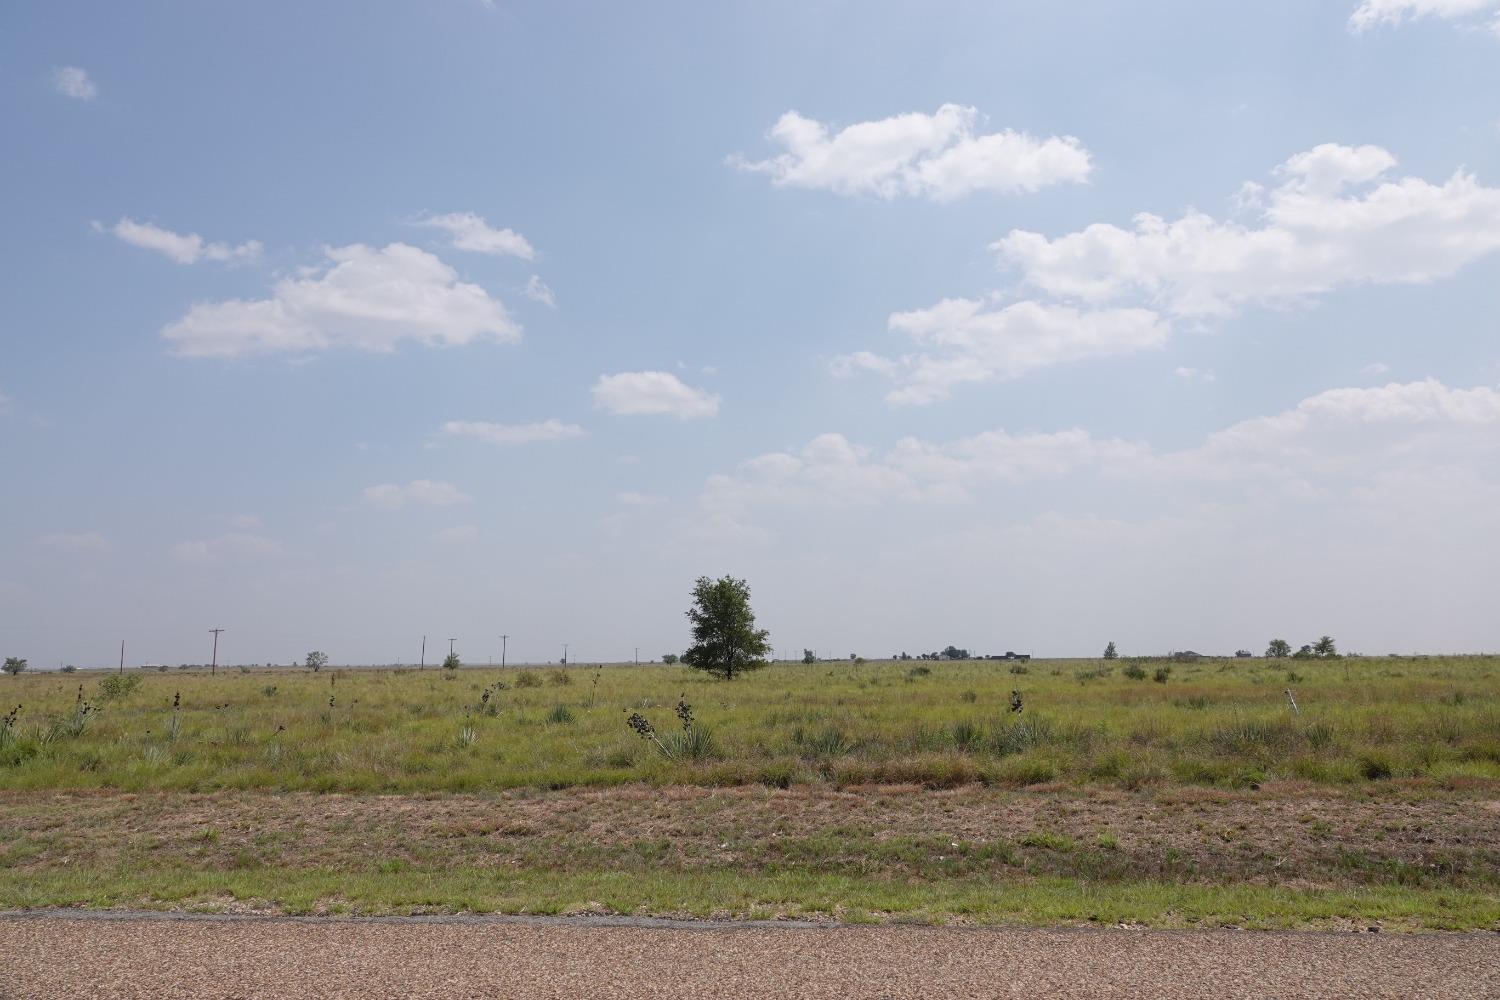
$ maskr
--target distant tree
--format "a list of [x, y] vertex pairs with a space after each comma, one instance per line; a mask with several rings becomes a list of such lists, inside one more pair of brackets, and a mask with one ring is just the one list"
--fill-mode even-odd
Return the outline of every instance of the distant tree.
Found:
[[970, 658], [969, 651], [949, 644], [942, 652], [942, 658], [950, 660], [965, 660]]
[[663, 663], [670, 665], [677, 663], [679, 658], [677, 654], [673, 653], [669, 653], [667, 654], [663, 654], [662, 659]]
[[682, 655], [682, 661], [692, 667], [731, 680], [736, 673], [763, 667], [769, 647], [767, 630], [756, 628], [755, 617], [750, 604], [750, 589], [746, 581], [727, 576], [714, 581], [704, 575], [696, 581], [692, 592], [693, 604], [686, 613], [691, 623], [694, 645]]
[[458, 654], [451, 652], [445, 658], [442, 664], [443, 669], [454, 671], [458, 670], [462, 664]]
[[26, 670], [28, 666], [28, 662], [25, 658], [11, 657], [6, 657], [2, 668], [4, 672], [12, 676], [18, 675]]
[[1267, 658], [1284, 658], [1290, 655], [1292, 651], [1289, 643], [1284, 639], [1277, 638], [1270, 641], [1265, 654]]
[[312, 651], [307, 654], [305, 660], [305, 666], [315, 673], [319, 671], [328, 664], [328, 658], [327, 654], [321, 651]]
[[817, 662], [817, 658], [814, 651], [810, 649], [804, 649], [802, 660], [803, 664], [812, 664]]
[[1112, 660], [1117, 659], [1118, 655], [1116, 645], [1113, 641], [1109, 641], [1107, 644], [1103, 653], [1103, 658], [1107, 660]]
[[1293, 654], [1293, 658], [1307, 659], [1315, 655], [1311, 645], [1305, 644], [1299, 648], [1297, 652]]
[[1249, 658], [1253, 657], [1253, 653], [1249, 650], [1245, 649], [1238, 649], [1235, 653], [1235, 658]]
[[1326, 657], [1335, 656], [1337, 652], [1336, 648], [1335, 641], [1331, 636], [1322, 635], [1312, 648], [1313, 653], [1319, 656]]

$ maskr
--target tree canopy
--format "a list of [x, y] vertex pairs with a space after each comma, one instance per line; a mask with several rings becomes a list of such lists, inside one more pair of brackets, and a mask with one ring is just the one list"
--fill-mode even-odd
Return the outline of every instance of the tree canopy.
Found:
[[714, 581], [705, 576], [697, 579], [692, 592], [693, 604], [686, 613], [692, 627], [693, 645], [681, 657], [683, 663], [727, 679], [742, 671], [757, 669], [765, 665], [765, 656], [769, 649], [767, 630], [756, 628], [755, 617], [750, 605], [750, 589], [746, 581], [727, 576]]

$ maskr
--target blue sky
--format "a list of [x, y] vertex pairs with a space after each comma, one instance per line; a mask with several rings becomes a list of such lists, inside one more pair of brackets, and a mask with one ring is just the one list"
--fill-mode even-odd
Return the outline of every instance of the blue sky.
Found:
[[515, 658], [644, 659], [684, 646], [686, 593], [697, 574], [746, 576], [778, 648], [871, 656], [957, 645], [1089, 656], [1113, 638], [1124, 652], [1259, 649], [1274, 635], [1302, 643], [1328, 631], [1363, 652], [1496, 649], [1493, 583], [1500, 533], [1500, 3], [1479, 0], [1329, 0], [1315, 3], [533, 4], [392, 1], [375, 4], [15, 4], [0, 15], [0, 120], [6, 139], [0, 318], [0, 643], [37, 664], [109, 662], [123, 637], [132, 661], [201, 661], [218, 625], [225, 660], [281, 663], [320, 647], [337, 662], [412, 661], [422, 636], [456, 636], [467, 660], [484, 662], [507, 631]]

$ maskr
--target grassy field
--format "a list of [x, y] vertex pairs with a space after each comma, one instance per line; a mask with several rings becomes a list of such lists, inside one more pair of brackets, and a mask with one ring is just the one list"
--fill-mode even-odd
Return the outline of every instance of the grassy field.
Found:
[[[1146, 662], [1032, 661], [1020, 672], [997, 662], [780, 665], [725, 683], [673, 667], [219, 672], [34, 674], [0, 679], [1, 712], [21, 706], [0, 737], [0, 906], [146, 906], [293, 912], [580, 912], [872, 920], [1425, 929], [1500, 928], [1500, 658], [1265, 660]], [[648, 740], [626, 722], [633, 713], [656, 727]], [[679, 723], [679, 700], [691, 704], [692, 732]]]
[[[915, 783], [940, 788], [975, 782], [1003, 786], [1103, 784], [1131, 788], [1184, 784], [1242, 788], [1280, 778], [1338, 785], [1411, 778], [1451, 787], [1500, 781], [1500, 658], [1298, 660], [1209, 660], [1187, 664], [1039, 660], [1016, 668], [992, 662], [777, 665], [726, 683], [668, 666], [525, 669], [281, 671], [125, 674], [135, 689], [111, 695], [109, 674], [36, 674], [0, 679], [0, 712], [19, 703], [17, 719], [0, 737], [0, 788], [259, 789], [367, 792], [445, 792], [608, 785], [632, 782], [738, 785]], [[663, 746], [638, 737], [625, 723], [632, 712], [654, 723]], [[681, 697], [692, 705], [696, 738], [683, 739], [674, 708]], [[1011, 712], [1011, 691], [1021, 694], [1024, 711]], [[1287, 704], [1288, 687], [1299, 701], [1300, 715]]]

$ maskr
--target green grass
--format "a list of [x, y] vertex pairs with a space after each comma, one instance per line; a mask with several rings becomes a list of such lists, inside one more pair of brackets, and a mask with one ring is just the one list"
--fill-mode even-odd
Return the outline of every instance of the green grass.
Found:
[[[898, 662], [779, 664], [725, 683], [676, 666], [607, 667], [593, 685], [593, 668], [529, 669], [279, 671], [143, 674], [134, 689], [89, 672], [0, 678], [0, 709], [23, 705], [16, 727], [0, 736], [0, 789], [252, 789], [413, 793], [610, 785], [633, 782], [735, 785], [914, 783], [943, 787], [978, 782], [1013, 788], [1042, 782], [1139, 788], [1185, 784], [1243, 788], [1277, 778], [1344, 786], [1401, 781], [1470, 788], [1500, 781], [1500, 657], [1297, 660], [1295, 692], [1303, 713], [1295, 716], [1286, 703], [1288, 663], [1255, 659], [1175, 664], [1163, 683], [1143, 683], [1100, 661], [1033, 661], [1023, 676], [996, 662], [923, 663], [926, 674]], [[679, 750], [669, 758], [642, 742], [623, 722], [638, 710]], [[684, 692], [708, 738], [683, 741], [672, 707]], [[76, 723], [78, 685], [98, 710]], [[1021, 716], [1008, 711], [1013, 688], [1025, 696]], [[507, 684], [482, 705], [482, 691], [498, 681]], [[174, 734], [173, 694], [183, 699]]]
[[414, 870], [390, 866], [384, 870], [357, 874], [335, 869], [211, 871], [187, 868], [127, 869], [88, 872], [57, 870], [31, 875], [0, 869], [0, 898], [9, 906], [135, 907], [213, 910], [248, 906], [290, 913], [436, 913], [459, 912], [549, 914], [598, 912], [706, 917], [803, 917], [874, 921], [958, 922], [982, 925], [1026, 924], [1127, 923], [1162, 927], [1229, 926], [1264, 928], [1341, 926], [1379, 921], [1396, 931], [1500, 927], [1500, 900], [1492, 894], [1452, 890], [1416, 890], [1400, 886], [1331, 890], [1299, 890], [1255, 885], [1205, 886], [1142, 881], [1104, 884], [1055, 878], [997, 885], [985, 879], [941, 878], [914, 883], [906, 880], [796, 872], [774, 874], [589, 871]]

